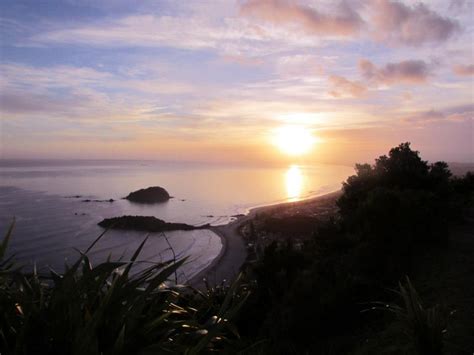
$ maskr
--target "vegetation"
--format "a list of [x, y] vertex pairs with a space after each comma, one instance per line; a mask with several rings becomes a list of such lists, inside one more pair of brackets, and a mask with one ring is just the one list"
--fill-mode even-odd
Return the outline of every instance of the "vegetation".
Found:
[[444, 353], [443, 334], [447, 331], [448, 313], [442, 306], [438, 305], [426, 309], [423, 305], [420, 297], [407, 276], [405, 285], [399, 284], [399, 294], [403, 301], [401, 306], [396, 304], [386, 305], [386, 309], [394, 313], [397, 317], [399, 321], [403, 323], [403, 327], [409, 340], [413, 342], [412, 346], [419, 355], [440, 355]]
[[125, 215], [125, 216], [106, 218], [97, 224], [104, 228], [113, 229], [133, 230], [151, 232], [161, 232], [179, 230], [191, 230], [208, 228], [210, 224], [203, 225], [198, 227], [182, 223], [172, 223], [166, 222], [153, 216], [135, 216]]
[[[282, 234], [297, 230], [299, 234], [310, 233], [302, 242], [294, 243], [290, 238], [280, 239], [267, 246], [244, 269], [244, 282], [240, 278], [230, 286], [208, 286], [205, 292], [168, 284], [168, 280], [185, 260], [156, 264], [134, 274], [133, 269], [145, 240], [130, 261], [106, 261], [93, 268], [85, 251], [62, 275], [53, 272], [48, 276], [23, 273], [4, 257], [11, 229], [0, 247], [0, 344], [2, 353], [29, 354], [39, 351], [46, 354], [118, 354], [204, 353], [281, 354], [460, 354], [471, 351], [469, 340], [459, 340], [454, 348], [447, 340], [450, 336], [449, 315], [453, 309], [441, 304], [445, 299], [432, 298], [432, 306], [426, 306], [407, 275], [418, 275], [420, 270], [434, 268], [434, 259], [450, 253], [450, 227], [471, 216], [474, 190], [474, 177], [471, 173], [461, 178], [452, 177], [445, 162], [428, 165], [406, 142], [375, 160], [375, 165], [356, 165], [356, 175], [348, 178], [338, 201], [339, 213], [324, 222], [302, 217], [291, 220], [292, 230], [274, 223], [264, 224]], [[258, 235], [258, 229], [252, 222], [249, 231]], [[463, 327], [474, 326], [468, 315]], [[474, 303], [466, 298], [467, 306], [474, 312]], [[429, 286], [433, 290], [437, 284], [431, 280]], [[465, 275], [473, 277], [468, 267]], [[444, 273], [436, 271], [438, 279]], [[399, 287], [396, 293], [390, 290]]]
[[21, 273], [8, 261], [2, 260], [11, 234], [10, 229], [0, 249], [1, 272], [0, 295], [0, 352], [15, 354], [139, 354], [173, 353], [194, 354], [226, 350], [239, 335], [231, 323], [248, 294], [246, 287], [237, 280], [231, 287], [221, 290], [210, 289], [205, 293], [187, 288], [166, 286], [167, 279], [186, 261], [171, 261], [154, 265], [133, 274], [133, 268], [145, 243], [145, 239], [129, 261], [106, 261], [96, 266], [92, 266], [86, 252], [80, 255], [77, 261], [62, 274], [53, 272], [48, 276], [41, 276], [34, 272], [30, 274]]

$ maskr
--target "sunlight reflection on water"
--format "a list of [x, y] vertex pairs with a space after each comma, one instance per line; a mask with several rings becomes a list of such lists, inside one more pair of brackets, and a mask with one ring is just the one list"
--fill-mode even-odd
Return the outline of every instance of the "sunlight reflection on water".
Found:
[[291, 165], [289, 169], [285, 172], [285, 181], [287, 193], [287, 197], [289, 201], [296, 201], [301, 197], [303, 188], [303, 182], [304, 178], [301, 170], [299, 166], [295, 165]]

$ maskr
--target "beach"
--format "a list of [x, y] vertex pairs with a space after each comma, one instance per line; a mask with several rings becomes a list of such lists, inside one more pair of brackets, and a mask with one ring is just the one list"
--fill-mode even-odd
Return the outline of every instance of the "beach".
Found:
[[212, 227], [209, 229], [221, 238], [222, 244], [222, 248], [218, 256], [213, 260], [211, 264], [196, 275], [188, 280], [188, 284], [193, 287], [202, 288], [205, 286], [204, 279], [211, 285], [217, 285], [223, 282], [228, 283], [235, 279], [238, 274], [248, 255], [246, 242], [240, 230], [259, 215], [264, 213], [276, 216], [285, 216], [294, 215], [320, 217], [324, 217], [335, 212], [335, 202], [342, 192], [339, 190], [307, 199], [294, 202], [288, 202], [257, 207], [250, 209], [246, 215], [240, 216], [235, 220], [225, 225]]

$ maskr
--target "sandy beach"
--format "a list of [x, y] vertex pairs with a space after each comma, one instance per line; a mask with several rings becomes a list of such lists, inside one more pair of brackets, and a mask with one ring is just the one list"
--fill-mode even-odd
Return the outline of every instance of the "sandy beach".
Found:
[[245, 241], [242, 236], [240, 230], [242, 226], [254, 219], [257, 214], [262, 213], [269, 213], [273, 215], [321, 215], [327, 213], [334, 213], [334, 202], [340, 195], [342, 191], [338, 190], [333, 192], [303, 200], [292, 202], [287, 202], [253, 208], [249, 210], [248, 214], [241, 216], [226, 225], [210, 227], [210, 230], [217, 234], [221, 238], [222, 244], [222, 248], [219, 254], [208, 267], [203, 270], [189, 280], [188, 283], [191, 287], [200, 288], [204, 287], [205, 278], [212, 285], [216, 285], [224, 282], [231, 282], [238, 274], [241, 267], [245, 261], [247, 256], [247, 249]]

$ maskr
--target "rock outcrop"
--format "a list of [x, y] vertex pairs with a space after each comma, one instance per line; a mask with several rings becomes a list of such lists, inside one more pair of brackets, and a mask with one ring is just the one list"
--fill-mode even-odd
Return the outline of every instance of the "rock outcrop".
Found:
[[163, 188], [158, 186], [153, 186], [155, 187], [150, 187], [132, 192], [125, 198], [130, 201], [138, 203], [145, 203], [149, 204], [165, 202], [169, 200], [171, 197], [167, 191]]

